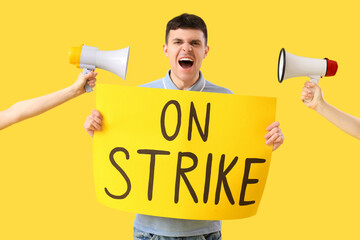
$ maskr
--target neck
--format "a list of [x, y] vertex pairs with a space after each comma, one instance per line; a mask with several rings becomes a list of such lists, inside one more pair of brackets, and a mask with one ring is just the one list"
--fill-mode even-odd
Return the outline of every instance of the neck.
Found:
[[198, 75], [192, 79], [187, 80], [179, 79], [171, 70], [170, 77], [172, 81], [178, 89], [182, 90], [186, 90], [193, 86], [199, 79], [200, 77], [200, 73], [196, 74]]

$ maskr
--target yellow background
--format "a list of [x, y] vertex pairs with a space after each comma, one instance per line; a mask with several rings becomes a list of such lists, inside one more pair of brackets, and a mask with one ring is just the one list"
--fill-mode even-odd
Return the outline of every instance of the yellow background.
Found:
[[[360, 118], [359, 99], [360, 81], [358, 75], [360, 49], [359, 18], [359, 7], [356, 1], [309, 1], [159, 1], [49, 1], [34, 1], [6, 2], [1, 4], [0, 64], [1, 68], [0, 109], [5, 109], [18, 101], [46, 94], [71, 85], [77, 77], [79, 70], [68, 63], [68, 49], [83, 43], [104, 50], [113, 50], [131, 45], [130, 60], [126, 82], [111, 74], [99, 69], [98, 82], [111, 84], [136, 85], [163, 77], [169, 66], [168, 59], [162, 54], [165, 26], [169, 19], [184, 12], [199, 14], [208, 24], [210, 53], [201, 67], [206, 79], [231, 89], [237, 94], [277, 97], [277, 119], [281, 124], [285, 137], [284, 146], [274, 152], [265, 191], [257, 215], [247, 219], [223, 222], [223, 239], [358, 239], [360, 235], [358, 230], [360, 169], [359, 140], [345, 134], [300, 102], [300, 91], [306, 78], [287, 80], [282, 84], [277, 83], [277, 64], [279, 51], [283, 47], [292, 54], [317, 58], [327, 57], [339, 61], [339, 70], [337, 76], [320, 80], [326, 99], [337, 107]], [[0, 136], [0, 229], [0, 239], [132, 239], [132, 223], [134, 215], [105, 207], [95, 199], [92, 165], [92, 140], [85, 132], [82, 126], [86, 117], [95, 105], [95, 94], [89, 94], [73, 100], [49, 112], [1, 131]]]

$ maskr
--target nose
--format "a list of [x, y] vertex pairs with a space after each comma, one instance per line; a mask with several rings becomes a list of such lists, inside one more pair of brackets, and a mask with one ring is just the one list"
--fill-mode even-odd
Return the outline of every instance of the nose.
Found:
[[183, 51], [186, 52], [191, 52], [192, 51], [192, 47], [191, 44], [185, 43], [183, 46]]

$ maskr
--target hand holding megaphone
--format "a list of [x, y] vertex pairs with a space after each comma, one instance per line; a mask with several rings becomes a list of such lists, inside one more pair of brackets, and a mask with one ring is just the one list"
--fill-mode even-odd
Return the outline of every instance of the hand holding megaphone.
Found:
[[307, 107], [316, 110], [317, 107], [322, 104], [325, 100], [324, 100], [322, 91], [321, 87], [317, 84], [316, 83], [307, 81], [305, 83], [301, 93], [301, 99]]
[[[104, 69], [113, 73], [125, 80], [126, 78], [127, 69], [129, 54], [129, 47], [123, 49], [112, 51], [101, 51], [97, 48], [84, 45], [80, 47], [72, 47], [69, 52], [69, 59], [70, 63], [75, 65], [78, 67], [83, 68], [83, 74], [85, 75], [89, 73], [96, 68]], [[85, 88], [86, 92], [92, 92], [92, 87], [87, 84], [86, 83]]]
[[90, 73], [86, 74], [86, 75], [81, 72], [82, 73], [79, 73], [78, 77], [75, 83], [72, 85], [76, 91], [77, 94], [81, 94], [85, 92], [86, 92], [85, 87], [87, 85], [88, 85], [93, 88], [96, 84], [96, 80], [97, 72], [91, 71]]
[[[283, 47], [280, 52], [278, 64], [278, 80], [281, 84], [283, 80], [295, 77], [307, 76], [311, 78], [311, 82], [318, 84], [320, 78], [324, 77], [333, 76], [336, 74], [338, 67], [337, 62], [326, 58], [322, 59], [309, 58], [297, 56], [290, 53], [286, 52]], [[304, 99], [305, 102], [310, 102], [312, 99]]]

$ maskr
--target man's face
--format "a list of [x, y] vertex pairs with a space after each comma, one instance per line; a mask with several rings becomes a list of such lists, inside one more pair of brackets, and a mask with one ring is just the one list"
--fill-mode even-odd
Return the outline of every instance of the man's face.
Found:
[[200, 68], [203, 60], [206, 57], [209, 50], [209, 47], [205, 45], [205, 38], [203, 33], [201, 30], [193, 29], [177, 29], [175, 30], [170, 30], [168, 37], [168, 43], [164, 45], [163, 49], [165, 54], [170, 60], [171, 72], [171, 78], [175, 83], [180, 81], [184, 84], [194, 84], [198, 80]]

